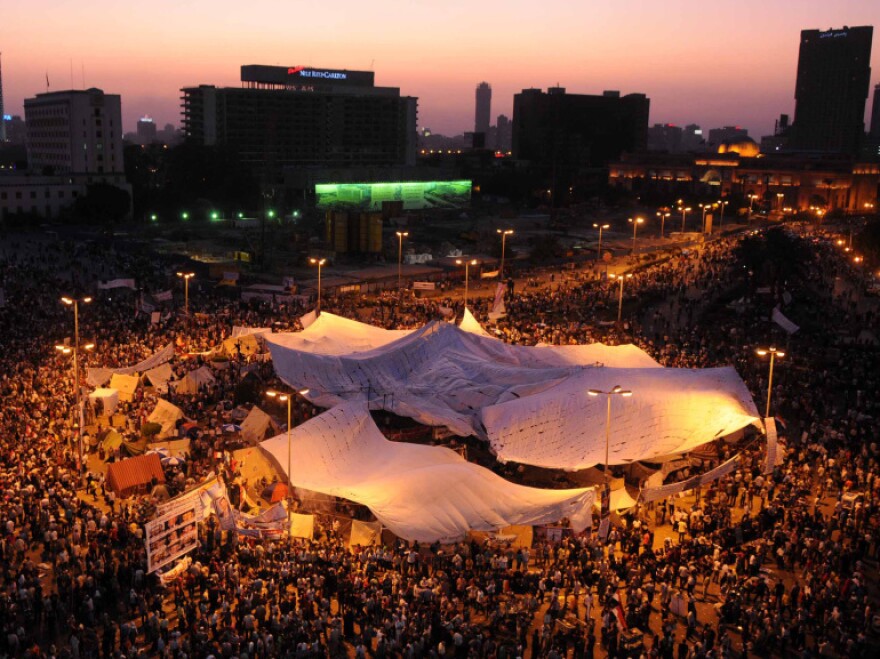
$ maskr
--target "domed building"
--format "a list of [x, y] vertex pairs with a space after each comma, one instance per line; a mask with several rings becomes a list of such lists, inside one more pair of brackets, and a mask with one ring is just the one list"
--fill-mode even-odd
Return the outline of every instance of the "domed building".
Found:
[[724, 140], [718, 147], [718, 153], [721, 154], [735, 153], [744, 158], [754, 158], [760, 156], [760, 150], [759, 146], [754, 140], [749, 137], [742, 137], [735, 140]]

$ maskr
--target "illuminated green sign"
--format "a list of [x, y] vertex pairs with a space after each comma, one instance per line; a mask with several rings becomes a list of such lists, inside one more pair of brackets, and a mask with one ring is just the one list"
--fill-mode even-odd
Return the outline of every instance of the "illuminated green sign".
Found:
[[349, 183], [317, 184], [315, 188], [317, 207], [321, 209], [342, 209], [381, 210], [383, 202], [403, 202], [403, 209], [410, 210], [437, 208], [462, 208], [469, 205], [472, 185], [470, 180], [451, 181], [364, 183]]

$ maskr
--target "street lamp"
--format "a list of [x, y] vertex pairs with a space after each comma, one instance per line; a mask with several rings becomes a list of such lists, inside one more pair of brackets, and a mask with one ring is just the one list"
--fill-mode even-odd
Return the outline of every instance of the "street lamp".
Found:
[[684, 233], [685, 229], [686, 217], [686, 213], [692, 211], [691, 207], [687, 207], [685, 208], [680, 208], [678, 209], [682, 211], [682, 225], [681, 232]]
[[772, 390], [773, 373], [775, 358], [783, 358], [785, 353], [777, 350], [774, 346], [766, 349], [759, 349], [755, 352], [760, 356], [770, 355], [767, 401], [766, 405], [765, 418], [769, 418], [770, 414], [770, 406]]
[[784, 197], [785, 197], [784, 193], [778, 193], [776, 194], [777, 200], [777, 210], [781, 210]]
[[[288, 506], [287, 507], [287, 532], [288, 540], [290, 540], [290, 534], [292, 515], [292, 489], [291, 434], [292, 427], [291, 418], [291, 407], [292, 395], [269, 390], [265, 394], [271, 398], [276, 399], [287, 404], [287, 441], [288, 465], [287, 474], [288, 478], [287, 489]], [[303, 396], [309, 392], [309, 388], [297, 391], [299, 395]]]
[[465, 311], [467, 308], [469, 287], [469, 266], [478, 264], [478, 261], [476, 259], [468, 260], [457, 259], [456, 264], [465, 266], [465, 284], [464, 305]]
[[74, 363], [74, 375], [75, 401], [78, 417], [78, 437], [79, 449], [80, 473], [81, 479], [84, 475], [85, 465], [83, 451], [83, 414], [80, 391], [78, 358], [79, 344], [79, 332], [78, 311], [79, 303], [88, 304], [92, 302], [92, 298], [88, 296], [79, 299], [65, 296], [61, 298], [62, 303], [73, 307], [74, 313], [74, 343], [73, 347]]
[[715, 206], [715, 204], [699, 204], [699, 206], [702, 210], [702, 232], [706, 234], [706, 218], [708, 211], [713, 209]]
[[[622, 389], [621, 385], [615, 385], [612, 389], [605, 391], [597, 389], [588, 389], [588, 395], [594, 397], [602, 395], [606, 396], [607, 400], [607, 407], [605, 441], [604, 490], [602, 510], [600, 512], [604, 520], [610, 512], [610, 507], [607, 511], [605, 508], [605, 502], [610, 502], [610, 469], [609, 465], [610, 457], [610, 434], [611, 412], [611, 401], [613, 396], [632, 397], [632, 391]], [[602, 530], [600, 522], [600, 535]]]
[[670, 212], [665, 212], [659, 211], [656, 213], [657, 217], [661, 219], [661, 232], [660, 236], [661, 240], [664, 238], [665, 220], [670, 216]]
[[318, 269], [317, 292], [317, 297], [316, 316], [320, 315], [321, 307], [321, 269], [326, 262], [325, 258], [313, 258], [309, 258], [309, 263], [312, 265], [316, 265]]
[[642, 218], [638, 217], [634, 219], [629, 217], [628, 222], [632, 224], [634, 230], [633, 237], [633, 241], [632, 254], [635, 255], [636, 253], [636, 243], [637, 229], [638, 225], [642, 224], [646, 221]]
[[619, 302], [618, 315], [617, 322], [620, 323], [622, 318], [622, 311], [623, 289], [624, 279], [630, 279], [633, 277], [633, 273], [628, 273], [617, 275], [612, 273], [609, 276], [610, 279], [619, 279]]
[[748, 197], [750, 201], [749, 208], [749, 214], [751, 215], [753, 211], [753, 205], [755, 200], [759, 198], [757, 194], [749, 194]]
[[504, 277], [505, 247], [506, 237], [513, 234], [515, 232], [511, 229], [502, 230], [497, 228], [496, 231], [502, 238], [502, 251], [501, 262], [499, 272], [499, 281], [503, 281]]
[[185, 221], [189, 219], [189, 213], [185, 211], [181, 213], [181, 219]]
[[858, 265], [859, 263], [860, 265], [863, 261], [863, 257], [861, 256], [856, 256], [853, 258], [853, 262]]
[[176, 275], [184, 280], [185, 286], [185, 315], [189, 315], [188, 308], [188, 286], [189, 280], [195, 276], [195, 274], [191, 272], [177, 272]]
[[730, 202], [720, 200], [717, 202], [720, 207], [719, 231], [721, 234], [723, 227], [724, 211], [725, 207]]
[[408, 232], [403, 232], [397, 231], [396, 234], [399, 240], [398, 261], [398, 299], [401, 300], [402, 290], [401, 285], [402, 263], [402, 242], [404, 238], [408, 237]]
[[610, 224], [604, 224], [600, 225], [595, 223], [594, 222], [593, 227], [599, 229], [599, 238], [597, 252], [596, 260], [598, 261], [601, 257], [602, 235], [603, 230], [610, 228]]

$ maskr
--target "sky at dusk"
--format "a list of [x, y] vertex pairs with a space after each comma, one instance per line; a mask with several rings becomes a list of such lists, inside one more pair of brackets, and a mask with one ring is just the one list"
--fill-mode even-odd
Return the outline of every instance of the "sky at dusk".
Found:
[[[447, 135], [474, 129], [474, 88], [483, 79], [493, 85], [492, 124], [498, 114], [512, 115], [513, 94], [529, 87], [564, 86], [571, 93], [599, 93], [607, 89], [646, 93], [651, 100], [650, 122], [697, 123], [704, 128], [742, 124], [755, 137], [772, 132], [774, 120], [783, 112], [792, 114], [800, 29], [880, 24], [880, 3], [874, 0], [724, 0], [715, 3], [690, 0], [372, 0], [328, 0], [324, 2], [293, 0], [159, 0], [136, 3], [126, 0], [6, 0], [0, 30], [6, 113], [23, 114], [23, 99], [45, 91], [47, 74], [52, 90], [93, 87], [122, 95], [124, 129], [131, 132], [139, 116], [149, 113], [159, 125], [180, 123], [179, 88], [201, 84], [237, 87], [242, 63], [375, 70], [377, 85], [399, 87], [403, 94], [419, 97], [419, 125]], [[880, 79], [880, 45], [875, 43], [872, 54], [872, 88]]]

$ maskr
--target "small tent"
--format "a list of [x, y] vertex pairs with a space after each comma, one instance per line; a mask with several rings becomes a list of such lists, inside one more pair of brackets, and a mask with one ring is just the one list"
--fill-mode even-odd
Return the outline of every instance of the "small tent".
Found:
[[199, 368], [186, 374], [181, 380], [176, 383], [175, 388], [176, 393], [181, 394], [194, 394], [198, 392], [203, 385], [206, 386], [213, 384], [216, 380], [210, 369], [206, 365]]
[[164, 363], [143, 373], [145, 383], [153, 387], [155, 390], [163, 393], [167, 391], [168, 383], [173, 377], [173, 372], [170, 364]]
[[245, 357], [263, 352], [259, 334], [246, 334], [235, 337], [230, 337], [223, 341], [223, 350], [226, 355], [230, 357], [237, 357], [240, 349], [241, 355]]
[[89, 394], [89, 398], [94, 406], [100, 400], [100, 414], [111, 416], [118, 406], [119, 398], [119, 394], [118, 390], [110, 388], [99, 388]]
[[139, 377], [135, 375], [125, 375], [114, 373], [111, 378], [109, 388], [118, 390], [119, 400], [125, 402], [129, 402], [133, 400], [138, 387], [140, 383]]
[[265, 487], [260, 497], [271, 503], [275, 503], [284, 500], [288, 492], [288, 487], [286, 484], [278, 482], [274, 482]]
[[176, 423], [178, 419], [185, 418], [182, 410], [167, 401], [158, 398], [156, 407], [147, 419], [148, 422], [159, 424], [162, 428], [157, 437], [159, 439], [170, 437], [175, 437], [177, 433]]
[[113, 463], [108, 466], [107, 477], [107, 484], [111, 490], [121, 497], [127, 497], [139, 491], [145, 491], [153, 485], [166, 482], [159, 456], [155, 454], [147, 454]]
[[279, 434], [282, 429], [271, 418], [271, 417], [259, 408], [254, 406], [241, 425], [241, 437], [250, 443], [255, 444], [263, 441], [269, 437]]
[[101, 444], [101, 448], [107, 453], [117, 450], [123, 443], [123, 437], [114, 429], [109, 429], [104, 435]]

